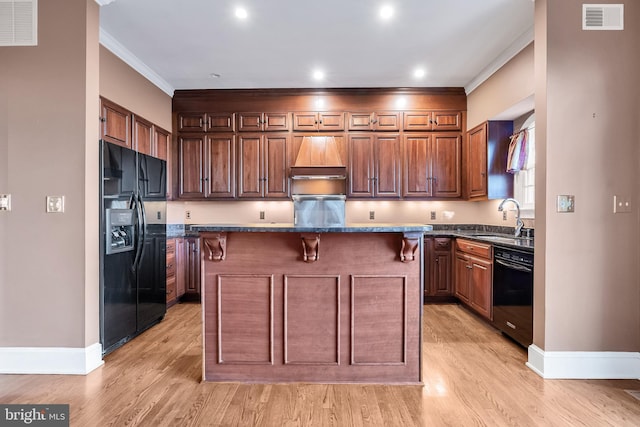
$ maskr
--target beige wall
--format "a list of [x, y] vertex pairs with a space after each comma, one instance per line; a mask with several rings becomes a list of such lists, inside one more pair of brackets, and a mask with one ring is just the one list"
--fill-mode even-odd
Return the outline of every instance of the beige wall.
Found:
[[[68, 0], [63, 8], [56, 2], [42, 1], [38, 3], [38, 47], [0, 47], [0, 192], [12, 193], [13, 211], [0, 213], [0, 347], [85, 347], [98, 341], [98, 280], [96, 260], [98, 233], [97, 203], [98, 197], [96, 158], [97, 154], [98, 129], [95, 119], [97, 111], [98, 85], [96, 70], [87, 63], [97, 57], [98, 7], [93, 0]], [[65, 195], [65, 214], [45, 214], [45, 195]]]
[[172, 132], [172, 98], [101, 45], [100, 50], [100, 95], [124, 107], [138, 115], [171, 132]]
[[[536, 159], [546, 165], [546, 180], [537, 180], [542, 187], [537, 194], [546, 201], [537, 207], [538, 228], [537, 237], [544, 236], [536, 245], [536, 259], [544, 258], [544, 286], [536, 279], [536, 294], [544, 293], [544, 343], [540, 342], [540, 333], [536, 332], [536, 344], [548, 351], [640, 351], [640, 300], [638, 188], [638, 171], [640, 127], [637, 120], [640, 95], [640, 59], [636, 42], [640, 39], [640, 4], [636, 1], [624, 1], [626, 27], [624, 31], [582, 31], [580, 24], [583, 2], [579, 0], [536, 1], [537, 15], [544, 15], [545, 25], [540, 19], [536, 29], [536, 45], [546, 43], [546, 48], [536, 48], [537, 88], [546, 95], [546, 109], [543, 96], [536, 100], [537, 134], [543, 154]], [[555, 197], [560, 194], [573, 194], [576, 198], [576, 212], [571, 214], [555, 213]], [[613, 194], [633, 196], [633, 213], [613, 214]], [[538, 35], [546, 32], [546, 40]], [[602, 3], [622, 3], [617, 0]]]
[[524, 100], [534, 94], [534, 47], [531, 43], [467, 96], [467, 128], [470, 129], [487, 120], [491, 119]]

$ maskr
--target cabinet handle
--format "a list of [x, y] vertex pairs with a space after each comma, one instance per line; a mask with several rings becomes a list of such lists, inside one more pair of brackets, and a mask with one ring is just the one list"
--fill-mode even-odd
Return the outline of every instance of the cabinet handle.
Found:
[[100, 117], [100, 122], [105, 123], [107, 120], [105, 117]]

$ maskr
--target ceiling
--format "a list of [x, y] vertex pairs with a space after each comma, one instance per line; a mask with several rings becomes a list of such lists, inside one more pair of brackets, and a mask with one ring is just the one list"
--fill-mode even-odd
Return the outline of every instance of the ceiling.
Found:
[[[404, 87], [465, 87], [469, 92], [533, 40], [534, 1], [529, 0], [181, 0], [97, 0], [100, 6], [100, 42], [172, 96], [174, 89]], [[384, 21], [378, 14], [384, 4], [394, 7], [392, 18]], [[239, 6], [245, 7], [248, 17], [243, 20], [236, 18], [235, 9]], [[312, 73], [321, 69], [325, 75], [322, 80], [313, 80]], [[419, 66], [426, 74], [417, 79], [413, 73]]]

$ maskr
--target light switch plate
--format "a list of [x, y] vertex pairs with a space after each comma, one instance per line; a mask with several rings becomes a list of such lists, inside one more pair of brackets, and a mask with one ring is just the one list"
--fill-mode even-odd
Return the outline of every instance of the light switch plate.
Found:
[[11, 209], [11, 195], [9, 194], [0, 194], [0, 211], [10, 211]]
[[632, 205], [631, 202], [631, 197], [629, 196], [614, 195], [614, 213], [630, 213]]
[[564, 213], [570, 213], [574, 212], [575, 208], [575, 195], [557, 195], [557, 212]]
[[64, 196], [46, 196], [46, 213], [64, 213]]

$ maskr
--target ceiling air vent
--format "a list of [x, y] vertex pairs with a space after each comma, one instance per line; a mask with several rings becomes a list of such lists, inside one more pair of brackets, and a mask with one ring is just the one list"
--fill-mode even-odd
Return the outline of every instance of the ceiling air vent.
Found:
[[623, 30], [624, 18], [623, 20], [624, 4], [583, 4], [583, 23], [582, 30]]
[[37, 45], [37, 0], [0, 0], [0, 46], [33, 46]]

